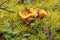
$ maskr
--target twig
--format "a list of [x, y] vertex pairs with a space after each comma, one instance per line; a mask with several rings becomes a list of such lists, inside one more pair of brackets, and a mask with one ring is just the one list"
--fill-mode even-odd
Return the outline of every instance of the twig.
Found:
[[44, 26], [44, 31], [47, 35], [48, 36], [48, 40], [53, 40], [53, 36], [51, 30], [49, 30], [47, 26]]
[[49, 31], [48, 27], [44, 26], [43, 29], [44, 27], [44, 31], [49, 37]]
[[49, 40], [53, 40], [53, 37], [51, 29], [49, 32]]
[[5, 10], [9, 12], [16, 13], [13, 11], [9, 10], [6, 8], [0, 8], [0, 9]]
[[1, 8], [1, 6], [5, 3], [9, 1], [7, 0], [6, 0], [0, 4], [0, 9], [5, 10], [9, 12], [15, 13], [15, 12], [10, 10], [6, 8]]
[[14, 21], [12, 20], [8, 21], [10, 22], [10, 28], [13, 30], [15, 28]]
[[5, 3], [9, 1], [6, 0], [0, 4], [0, 7]]

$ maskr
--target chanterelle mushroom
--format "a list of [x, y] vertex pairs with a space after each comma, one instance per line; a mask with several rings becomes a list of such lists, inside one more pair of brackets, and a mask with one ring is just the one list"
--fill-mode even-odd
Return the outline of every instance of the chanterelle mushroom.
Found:
[[41, 9], [37, 9], [37, 13], [38, 13], [40, 17], [43, 17], [47, 15], [47, 12], [45, 10]]
[[37, 12], [32, 8], [30, 8], [29, 11], [19, 12], [19, 14], [21, 17], [21, 18], [25, 19], [30, 17], [31, 16], [36, 16], [37, 14]]
[[37, 9], [29, 8], [29, 9], [22, 12], [19, 12], [19, 17], [20, 15], [22, 19], [25, 19], [25, 22], [28, 26], [32, 20], [30, 19], [34, 19], [34, 16], [37, 20], [38, 19], [47, 15], [47, 12], [45, 10], [41, 9]]

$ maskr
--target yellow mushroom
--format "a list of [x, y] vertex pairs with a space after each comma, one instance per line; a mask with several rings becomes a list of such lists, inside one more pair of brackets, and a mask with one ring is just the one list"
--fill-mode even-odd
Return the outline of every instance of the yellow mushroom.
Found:
[[35, 18], [37, 14], [36, 10], [32, 9], [34, 8], [29, 8], [29, 10], [28, 11], [20, 12], [19, 11], [19, 16], [23, 19], [25, 19], [25, 22], [28, 26], [30, 23], [34, 18], [34, 16]]
[[38, 19], [47, 15], [47, 12], [45, 10], [41, 9], [37, 9], [29, 8], [29, 10], [21, 12], [19, 12], [19, 16], [23, 19], [25, 19], [25, 22], [28, 26], [32, 20], [30, 20], [34, 18], [35, 17], [38, 21]]
[[38, 13], [40, 17], [43, 17], [47, 15], [47, 12], [45, 10], [41, 9], [37, 9], [37, 13]]
[[25, 19], [31, 17], [29, 16], [34, 16], [38, 13], [32, 8], [30, 8], [28, 13], [27, 11], [25, 12], [19, 12], [19, 16], [21, 16], [21, 18]]

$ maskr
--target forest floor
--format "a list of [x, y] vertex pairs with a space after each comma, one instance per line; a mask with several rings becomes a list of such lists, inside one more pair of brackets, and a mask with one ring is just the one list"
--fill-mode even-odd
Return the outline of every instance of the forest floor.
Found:
[[[16, 3], [16, 0], [12, 0], [5, 2], [7, 3], [2, 4], [3, 0], [1, 0], [0, 3], [1, 4], [0, 7], [0, 32], [1, 30], [0, 35], [1, 36], [1, 31], [3, 34], [2, 35], [4, 36], [6, 40], [60, 40], [60, 2], [59, 4], [58, 0], [52, 0], [45, 2], [47, 3], [40, 2], [42, 3], [38, 3], [38, 2], [34, 4], [31, 3], [27, 4], [29, 3], [25, 4], [20, 4]], [[19, 13], [22, 9], [23, 11], [25, 7], [30, 8], [39, 8], [45, 10], [46, 10], [47, 14], [47, 16], [42, 19], [39, 19], [39, 21], [34, 20], [34, 22], [29, 25], [31, 26], [27, 26], [27, 25], [22, 23], [23, 21], [22, 22], [20, 15], [19, 17]], [[1, 40], [1, 38], [0, 36], [0, 40]]]

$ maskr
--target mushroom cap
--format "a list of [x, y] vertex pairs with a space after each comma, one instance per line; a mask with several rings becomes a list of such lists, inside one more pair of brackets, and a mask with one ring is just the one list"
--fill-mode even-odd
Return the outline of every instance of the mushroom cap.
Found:
[[37, 11], [41, 18], [42, 17], [43, 17], [47, 15], [47, 12], [46, 11], [42, 9], [38, 9]]
[[38, 13], [32, 8], [30, 8], [29, 10], [29, 14], [28, 12], [19, 12], [19, 14], [21, 17], [21, 18], [25, 19], [31, 17], [29, 16], [34, 16]]

